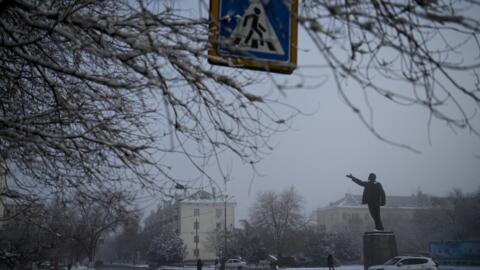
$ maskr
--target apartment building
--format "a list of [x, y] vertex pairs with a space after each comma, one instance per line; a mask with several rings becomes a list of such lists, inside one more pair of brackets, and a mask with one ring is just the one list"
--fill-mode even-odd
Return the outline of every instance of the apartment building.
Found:
[[200, 258], [205, 261], [212, 261], [221, 256], [221, 254], [217, 254], [215, 239], [220, 235], [223, 235], [225, 227], [227, 231], [232, 231], [234, 227], [234, 212], [236, 203], [231, 201], [226, 201], [221, 198], [216, 198], [211, 194], [207, 192], [201, 191], [185, 200], [177, 201], [179, 224], [179, 234], [187, 248], [185, 261], [194, 260]]
[[200, 258], [204, 261], [213, 261], [223, 255], [221, 254], [223, 240], [219, 241], [224, 235], [225, 231], [230, 232], [234, 229], [235, 211], [236, 203], [230, 200], [225, 200], [225, 197], [216, 195], [205, 191], [199, 191], [192, 194], [183, 194], [176, 197], [175, 201], [167, 203], [152, 217], [145, 221], [146, 228], [157, 226], [167, 226], [174, 230], [182, 240], [186, 247], [186, 252], [184, 258], [185, 262], [194, 261]]

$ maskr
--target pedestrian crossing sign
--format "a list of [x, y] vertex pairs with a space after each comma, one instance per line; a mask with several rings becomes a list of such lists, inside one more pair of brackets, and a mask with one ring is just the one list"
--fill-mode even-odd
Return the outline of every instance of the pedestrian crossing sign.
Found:
[[297, 59], [297, 30], [298, 0], [210, 0], [210, 35], [209, 62], [213, 64], [283, 73], [291, 74], [296, 67]]

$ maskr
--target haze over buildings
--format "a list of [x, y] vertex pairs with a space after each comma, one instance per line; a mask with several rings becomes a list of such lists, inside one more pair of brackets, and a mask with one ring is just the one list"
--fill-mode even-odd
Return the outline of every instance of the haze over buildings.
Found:
[[[453, 131], [445, 123], [435, 119], [430, 120], [430, 114], [426, 110], [413, 106], [404, 106], [396, 104], [376, 95], [369, 95], [353, 83], [346, 86], [347, 93], [360, 109], [369, 111], [376, 130], [386, 139], [413, 147], [421, 152], [420, 154], [383, 142], [365, 127], [354, 112], [346, 105], [336, 89], [330, 70], [321, 68], [309, 69], [312, 65], [321, 66], [326, 64], [304, 31], [300, 27], [298, 55], [299, 68], [296, 73], [304, 75], [307, 81], [324, 82], [311, 88], [301, 87], [280, 93], [266, 80], [261, 81], [251, 88], [257, 93], [270, 93], [283, 102], [291, 105], [308, 114], [295, 117], [290, 123], [291, 129], [275, 135], [270, 142], [274, 149], [271, 153], [266, 154], [261, 162], [256, 164], [254, 172], [249, 165], [242, 165], [235, 157], [223, 156], [224, 160], [230, 161], [229, 174], [230, 180], [227, 184], [227, 192], [237, 202], [236, 215], [237, 220], [247, 217], [249, 208], [257, 193], [266, 190], [278, 191], [294, 186], [304, 198], [307, 213], [341, 198], [346, 193], [361, 194], [361, 189], [344, 176], [350, 173], [365, 181], [370, 172], [376, 173], [377, 181], [381, 182], [387, 195], [409, 196], [419, 191], [436, 196], [447, 196], [455, 187], [467, 193], [480, 188], [480, 138], [467, 130]], [[189, 1], [181, 0], [170, 3], [176, 8], [182, 9], [190, 16], [198, 16], [207, 12], [203, 7]], [[180, 160], [173, 170], [190, 176]], [[295, 80], [295, 76], [273, 75], [277, 81]], [[405, 85], [389, 80], [389, 87], [402, 89]], [[471, 53], [463, 51], [463, 55], [478, 56], [479, 52], [472, 49]], [[215, 180], [222, 184], [222, 177], [213, 171]], [[474, 80], [470, 74], [458, 74], [468, 80]], [[203, 179], [203, 186], [209, 186], [209, 180]], [[472, 104], [471, 111], [475, 111], [475, 104]]]

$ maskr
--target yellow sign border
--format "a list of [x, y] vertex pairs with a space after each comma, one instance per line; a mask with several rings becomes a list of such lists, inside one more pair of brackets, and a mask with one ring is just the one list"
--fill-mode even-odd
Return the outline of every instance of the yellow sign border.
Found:
[[219, 33], [218, 27], [219, 23], [219, 16], [220, 0], [210, 0], [210, 13], [209, 36], [210, 47], [208, 51], [208, 62], [212, 64], [233, 67], [245, 68], [249, 69], [267, 71], [287, 74], [291, 74], [295, 69], [297, 65], [297, 55], [298, 33], [298, 0], [292, 0], [292, 9], [291, 32], [290, 57], [290, 63], [281, 63], [263, 60], [249, 59], [243, 58], [236, 56], [228, 57], [217, 55], [217, 44]]

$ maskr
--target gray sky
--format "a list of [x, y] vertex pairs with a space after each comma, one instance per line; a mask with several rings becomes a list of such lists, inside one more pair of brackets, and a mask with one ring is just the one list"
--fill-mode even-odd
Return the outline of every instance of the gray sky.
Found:
[[[431, 195], [445, 196], [454, 188], [458, 188], [465, 192], [472, 192], [480, 188], [480, 159], [473, 155], [480, 155], [480, 138], [463, 129], [454, 134], [443, 122], [434, 120], [430, 128], [431, 145], [429, 141], [428, 112], [414, 107], [404, 107], [387, 103], [375, 96], [371, 96], [370, 101], [374, 109], [375, 126], [383, 136], [394, 141], [407, 144], [421, 151], [420, 155], [405, 149], [393, 146], [379, 140], [364, 126], [353, 112], [344, 103], [338, 94], [328, 70], [307, 71], [318, 78], [329, 75], [328, 81], [320, 87], [313, 89], [297, 89], [289, 91], [281, 100], [305, 111], [315, 113], [307, 116], [299, 116], [292, 121], [292, 129], [274, 136], [271, 142], [275, 146], [275, 150], [256, 166], [260, 174], [251, 182], [252, 172], [248, 166], [243, 166], [237, 159], [232, 159], [232, 181], [227, 184], [228, 194], [233, 196], [237, 203], [236, 216], [237, 221], [247, 217], [248, 211], [258, 192], [268, 190], [280, 191], [293, 185], [304, 198], [307, 214], [318, 207], [322, 207], [342, 197], [346, 193], [361, 194], [362, 189], [344, 176], [349, 173], [365, 180], [370, 172], [376, 173], [378, 181], [382, 183], [387, 195], [410, 195], [420, 190]], [[321, 63], [322, 59], [304, 33], [301, 33], [299, 39], [299, 66]], [[363, 96], [360, 89], [353, 85], [347, 87], [354, 101], [361, 103]], [[271, 87], [266, 82], [250, 89], [263, 89]], [[199, 6], [195, 3], [190, 10], [194, 15]], [[184, 5], [184, 1], [175, 1], [176, 7]], [[478, 116], [473, 123], [480, 127]], [[294, 78], [282, 75], [281, 79]], [[403, 87], [393, 83], [391, 87]]]
[[[411, 195], [419, 190], [432, 195], [446, 195], [454, 188], [459, 188], [466, 192], [473, 191], [480, 187], [480, 160], [472, 155], [480, 151], [480, 138], [462, 131], [456, 135], [442, 123], [436, 121], [431, 128], [431, 145], [429, 145], [426, 113], [421, 111], [413, 112], [404, 112], [395, 108], [386, 107], [376, 110], [377, 127], [383, 131], [383, 135], [401, 142], [408, 143], [422, 151], [420, 155], [402, 148], [389, 145], [379, 140], [371, 134], [342, 102], [333, 88], [329, 83], [320, 89], [313, 91], [296, 91], [288, 94], [287, 99], [292, 100], [299, 106], [311, 106], [314, 101], [320, 102], [320, 109], [313, 116], [295, 118], [293, 125], [295, 129], [275, 136], [273, 140], [277, 146], [274, 152], [258, 165], [258, 170], [265, 177], [257, 177], [253, 182], [252, 193], [264, 190], [281, 190], [293, 185], [305, 199], [308, 212], [340, 198], [346, 193], [361, 194], [362, 189], [344, 176], [349, 173], [365, 180], [370, 172], [376, 172], [378, 181], [382, 183], [387, 195]], [[246, 217], [246, 209], [254, 198], [253, 194], [248, 195], [248, 186], [244, 181], [250, 177], [247, 171], [235, 173], [234, 181], [228, 189], [235, 196], [238, 203], [237, 218]]]

